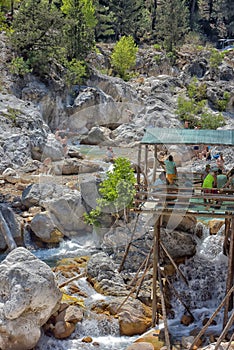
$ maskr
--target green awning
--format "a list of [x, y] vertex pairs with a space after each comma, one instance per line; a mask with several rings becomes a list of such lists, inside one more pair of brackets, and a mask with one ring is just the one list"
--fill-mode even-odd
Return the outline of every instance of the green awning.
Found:
[[172, 144], [174, 145], [179, 144], [194, 145], [198, 144], [215, 145], [227, 145], [231, 146], [234, 145], [234, 130], [221, 130], [199, 129], [185, 129], [163, 128], [147, 128], [145, 133], [141, 141], [141, 144]]

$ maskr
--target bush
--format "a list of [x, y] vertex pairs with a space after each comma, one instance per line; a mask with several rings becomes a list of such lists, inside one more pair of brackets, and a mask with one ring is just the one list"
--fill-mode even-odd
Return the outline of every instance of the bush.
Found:
[[220, 114], [216, 115], [212, 114], [207, 111], [204, 111], [201, 116], [200, 124], [201, 124], [202, 129], [217, 129], [217, 128], [225, 125], [225, 121], [223, 116]]
[[211, 55], [209, 60], [209, 64], [211, 68], [216, 69], [217, 69], [222, 62], [225, 55], [225, 53], [224, 52], [220, 52], [216, 49], [212, 49], [211, 51]]
[[128, 79], [127, 69], [128, 70], [130, 69], [135, 65], [136, 61], [136, 56], [138, 49], [138, 48], [135, 43], [133, 37], [129, 36], [123, 36], [117, 43], [114, 48], [113, 52], [111, 56], [111, 62], [113, 66], [116, 70], [120, 76], [122, 78], [126, 80]]
[[86, 75], [86, 66], [84, 61], [80, 61], [75, 59], [71, 59], [73, 60], [69, 62], [67, 61], [66, 60], [65, 65], [67, 69], [65, 79], [68, 86], [70, 86], [78, 84], [78, 85], [82, 83]]
[[85, 222], [92, 225], [97, 226], [99, 225], [99, 218], [102, 212], [108, 212], [114, 215], [118, 215], [119, 211], [124, 211], [126, 215], [126, 211], [132, 204], [133, 198], [135, 194], [135, 179], [134, 172], [132, 168], [129, 160], [125, 158], [120, 157], [115, 160], [114, 164], [114, 168], [112, 172], [107, 172], [107, 177], [100, 185], [99, 191], [103, 198], [98, 199], [97, 202], [98, 203], [97, 207], [91, 210], [90, 213], [85, 213], [84, 216]]
[[225, 91], [223, 95], [223, 98], [219, 100], [216, 101], [215, 105], [216, 107], [220, 112], [225, 111], [230, 100], [230, 93], [226, 91]]
[[30, 66], [29, 60], [25, 61], [24, 61], [22, 57], [17, 57], [13, 59], [12, 60], [10, 64], [10, 70], [11, 74], [20, 75], [18, 76], [23, 76], [31, 72], [32, 72], [32, 68]]

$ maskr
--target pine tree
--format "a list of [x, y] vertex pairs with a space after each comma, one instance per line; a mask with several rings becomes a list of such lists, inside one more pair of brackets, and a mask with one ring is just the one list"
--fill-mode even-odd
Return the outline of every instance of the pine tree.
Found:
[[110, 0], [110, 9], [114, 14], [114, 21], [113, 23], [115, 35], [115, 39], [118, 40], [121, 36], [125, 36], [132, 35], [136, 40], [139, 29], [142, 27], [142, 21], [145, 14], [145, 10], [144, 5], [142, 0]]
[[156, 30], [157, 34], [157, 40], [163, 42], [164, 47], [170, 52], [173, 51], [175, 47], [182, 43], [184, 36], [188, 33], [189, 29], [189, 11], [185, 0], [163, 0], [160, 2], [160, 6], [158, 6], [158, 18]]
[[69, 60], [74, 58], [79, 60], [84, 59], [89, 51], [93, 48], [94, 44], [94, 28], [96, 24], [95, 14], [95, 10], [93, 6], [92, 0], [63, 0], [63, 5], [61, 9], [66, 16], [65, 20], [64, 33], [66, 48], [67, 56]]
[[11, 42], [14, 49], [17, 54], [22, 57], [25, 61], [29, 60], [35, 72], [43, 71], [43, 69], [48, 63], [49, 59], [56, 56], [58, 53], [58, 49], [61, 44], [61, 37], [60, 33], [63, 23], [60, 11], [49, 1], [45, 0], [26, 0], [22, 1], [19, 9], [15, 16], [12, 27], [13, 31], [11, 38]]

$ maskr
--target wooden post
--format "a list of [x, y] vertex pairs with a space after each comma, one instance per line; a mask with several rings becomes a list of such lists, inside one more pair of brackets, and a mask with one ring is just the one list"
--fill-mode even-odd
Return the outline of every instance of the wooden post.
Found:
[[145, 145], [145, 154], [144, 167], [144, 171], [147, 181], [147, 183], [149, 183], [148, 178], [148, 145]]
[[[234, 214], [231, 219], [231, 229], [230, 242], [228, 258], [228, 269], [226, 287], [226, 295], [233, 286], [234, 282], [234, 234]], [[223, 328], [224, 329], [228, 321], [228, 311], [230, 311], [233, 307], [233, 293], [227, 300], [224, 307], [224, 311]]]
[[162, 281], [160, 267], [158, 263], [158, 273], [160, 289], [161, 302], [163, 317], [164, 326], [165, 336], [165, 341], [167, 348], [167, 350], [170, 350], [171, 348], [169, 332], [167, 320], [166, 307], [164, 295], [163, 285]]
[[157, 145], [154, 145], [154, 163], [153, 170], [152, 179], [152, 183], [154, 183], [156, 179], [157, 162]]
[[158, 304], [157, 291], [158, 271], [159, 254], [160, 228], [160, 215], [159, 218], [158, 216], [154, 225], [153, 249], [153, 275], [152, 296], [152, 327], [156, 327], [155, 326], [158, 322], [158, 317], [157, 302]]
[[137, 184], [140, 185], [140, 181], [141, 167], [141, 144], [139, 144], [138, 153], [138, 162], [137, 166], [138, 164], [137, 169]]

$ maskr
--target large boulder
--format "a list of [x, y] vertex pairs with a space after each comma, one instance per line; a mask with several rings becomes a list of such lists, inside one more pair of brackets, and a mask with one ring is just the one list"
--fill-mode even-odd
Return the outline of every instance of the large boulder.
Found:
[[[69, 237], [77, 235], [83, 235], [86, 231], [90, 232], [90, 228], [84, 221], [83, 215], [85, 211], [80, 192], [76, 190], [73, 190], [65, 186], [54, 184], [56, 183], [41, 183], [39, 184], [34, 184], [27, 187], [22, 194], [22, 203], [28, 208], [35, 206], [40, 206], [47, 210], [46, 216], [42, 217], [43, 216], [38, 217], [39, 221], [35, 219], [34, 229], [40, 237], [44, 236], [45, 239], [54, 240], [54, 234], [56, 231], [56, 238], [61, 239], [61, 233], [66, 236]], [[46, 234], [42, 234], [44, 228]], [[59, 233], [56, 229], [57, 229], [61, 232]]]
[[59, 307], [61, 297], [61, 293], [56, 283], [53, 272], [46, 264], [38, 259], [31, 253], [21, 246], [12, 251], [0, 265], [1, 280], [0, 289], [0, 317], [1, 321], [0, 328], [0, 348], [3, 350], [28, 350], [33, 348], [37, 343], [41, 334], [40, 328]]

